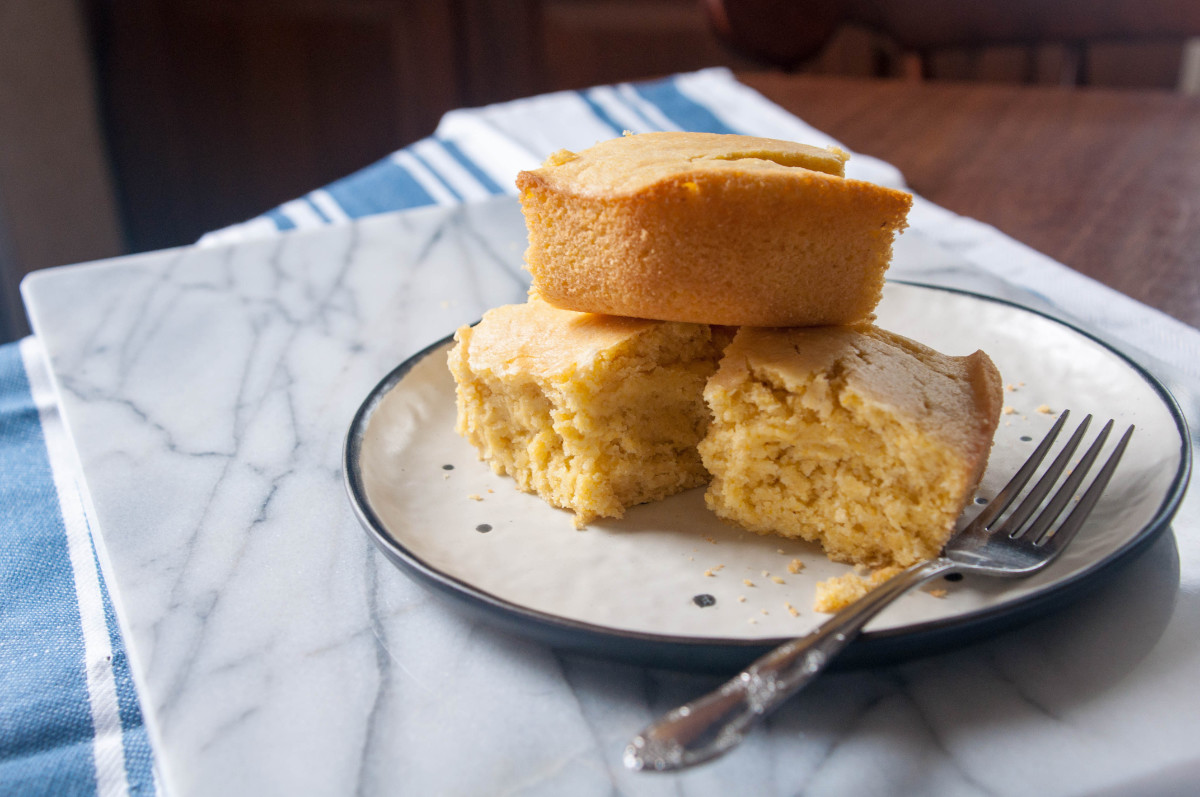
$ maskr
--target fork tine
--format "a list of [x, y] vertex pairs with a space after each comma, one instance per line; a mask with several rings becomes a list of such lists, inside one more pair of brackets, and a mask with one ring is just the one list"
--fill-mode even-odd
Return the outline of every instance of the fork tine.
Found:
[[[1044, 532], [1035, 544], [1047, 550], [1051, 550], [1051, 556], [1056, 556], [1072, 539], [1096, 505], [1101, 495], [1106, 488], [1134, 432], [1134, 426], [1130, 425], [1093, 481], [1084, 493], [1079, 502], [1059, 527], [1048, 538]], [[1088, 452], [1089, 459], [1086, 466], [1090, 468], [1102, 441], [1098, 440]], [[1070, 488], [1072, 495], [1078, 486], [1077, 480]], [[1105, 433], [1112, 427], [1111, 419], [1105, 427]]]
[[1113, 421], [1109, 419], [1093, 443], [1047, 505], [1030, 525], [1026, 532], [1028, 539], [1036, 545], [1043, 544], [1046, 533], [1076, 492], [1095, 460], [1113, 428]]
[[1005, 531], [1014, 539], [1021, 536], [1025, 524], [1036, 509], [1040, 506], [1063, 472], [1080, 444], [1092, 419], [1092, 415], [1088, 414], [1084, 419], [1045, 472], [1016, 510], [1003, 523]]
[[1070, 414], [1070, 410], [1064, 410], [1031, 455], [1009, 481], [963, 531], [964, 534], [977, 532], [988, 527], [1002, 513], [1009, 507], [1039, 466], [1054, 442]]

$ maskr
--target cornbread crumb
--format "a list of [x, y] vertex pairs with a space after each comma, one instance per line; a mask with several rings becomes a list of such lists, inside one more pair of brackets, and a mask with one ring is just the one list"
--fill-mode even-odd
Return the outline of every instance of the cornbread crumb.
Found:
[[709, 577], [715, 577], [715, 572], [711, 569], [709, 569], [704, 571], [704, 576]]
[[785, 602], [784, 606], [788, 612], [792, 617], [798, 617], [800, 613], [790, 602]]
[[804, 562], [798, 558], [793, 558], [788, 565], [788, 571], [793, 574], [797, 574], [803, 570], [805, 566]]
[[534, 298], [524, 304], [504, 306], [488, 311], [476, 326], [459, 328], [448, 360], [457, 385], [458, 432], [473, 444], [495, 473], [511, 475], [521, 490], [536, 493], [553, 505], [574, 511], [577, 528], [598, 517], [621, 517], [627, 507], [661, 498], [705, 483], [708, 478], [695, 448], [709, 421], [701, 390], [714, 370], [721, 351], [708, 326], [593, 315], [558, 309]]
[[870, 588], [869, 581], [851, 571], [840, 576], [832, 577], [817, 584], [814, 602], [814, 610], [823, 613], [833, 613], [867, 594]]
[[740, 602], [746, 602], [747, 598], [743, 595], [739, 595], [737, 599]]
[[814, 610], [823, 613], [834, 613], [862, 597], [875, 587], [902, 571], [902, 567], [890, 566], [876, 570], [865, 576], [853, 571], [827, 579], [817, 584], [814, 602]]
[[483, 501], [483, 497], [478, 494], [471, 494], [467, 496], [469, 500], [478, 501]]
[[772, 576], [771, 579], [774, 583], [779, 584], [784, 584], [785, 580], [781, 577], [777, 576]]
[[753, 587], [756, 585], [749, 579], [743, 579], [743, 584], [748, 587]]
[[934, 589], [930, 589], [926, 590], [928, 594], [936, 598], [940, 599], [945, 598], [948, 593], [947, 589], [941, 588]]
[[998, 372], [983, 352], [953, 358], [874, 326], [802, 329], [741, 328], [704, 392], [714, 419], [698, 449], [712, 478], [705, 501], [719, 516], [760, 534], [772, 533], [820, 543], [832, 560], [873, 565], [911, 564], [939, 553], [984, 470], [999, 416], [1002, 389]]
[[1004, 406], [1001, 412], [1005, 415], [1010, 415], [1015, 414], [1016, 410], [1011, 406]]
[[1053, 414], [1053, 409], [1049, 405], [1045, 404], [1041, 404], [1036, 408], [1036, 412], [1043, 414]]

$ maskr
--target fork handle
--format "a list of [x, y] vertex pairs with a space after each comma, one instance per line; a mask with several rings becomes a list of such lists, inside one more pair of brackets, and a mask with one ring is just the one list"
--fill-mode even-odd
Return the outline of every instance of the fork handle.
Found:
[[894, 600], [909, 590], [956, 568], [955, 564], [943, 557], [914, 564], [839, 611], [807, 636], [787, 642], [761, 657], [736, 676], [711, 693], [671, 711], [644, 730], [626, 747], [624, 765], [634, 770], [675, 771], [712, 759], [737, 745], [751, 727], [805, 686], [858, 635], [867, 623]]

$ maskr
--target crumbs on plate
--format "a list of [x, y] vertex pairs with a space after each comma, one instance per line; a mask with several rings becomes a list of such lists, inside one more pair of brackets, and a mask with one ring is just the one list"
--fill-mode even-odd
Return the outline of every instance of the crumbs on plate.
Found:
[[835, 576], [818, 583], [814, 600], [814, 610], [823, 613], [834, 613], [867, 594], [870, 590], [886, 581], [904, 569], [897, 566], [888, 566], [869, 572], [850, 571], [840, 576]]

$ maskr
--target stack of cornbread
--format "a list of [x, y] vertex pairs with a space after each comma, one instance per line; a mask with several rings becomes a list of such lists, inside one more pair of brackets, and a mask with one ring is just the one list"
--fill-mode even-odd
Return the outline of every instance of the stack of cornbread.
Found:
[[496, 472], [512, 476], [520, 487], [575, 513], [576, 526], [709, 482], [706, 502], [719, 516], [750, 530], [819, 542], [835, 560], [876, 566], [905, 565], [938, 554], [983, 472], [1000, 412], [1000, 376], [985, 353], [953, 358], [871, 325], [896, 234], [905, 227], [910, 195], [844, 177], [845, 152], [765, 139], [717, 134], [654, 133], [617, 138], [579, 153], [559, 152], [517, 180], [529, 233], [526, 263], [534, 278], [528, 303], [491, 309], [476, 326], [459, 329], [448, 361], [457, 384], [458, 428]]

